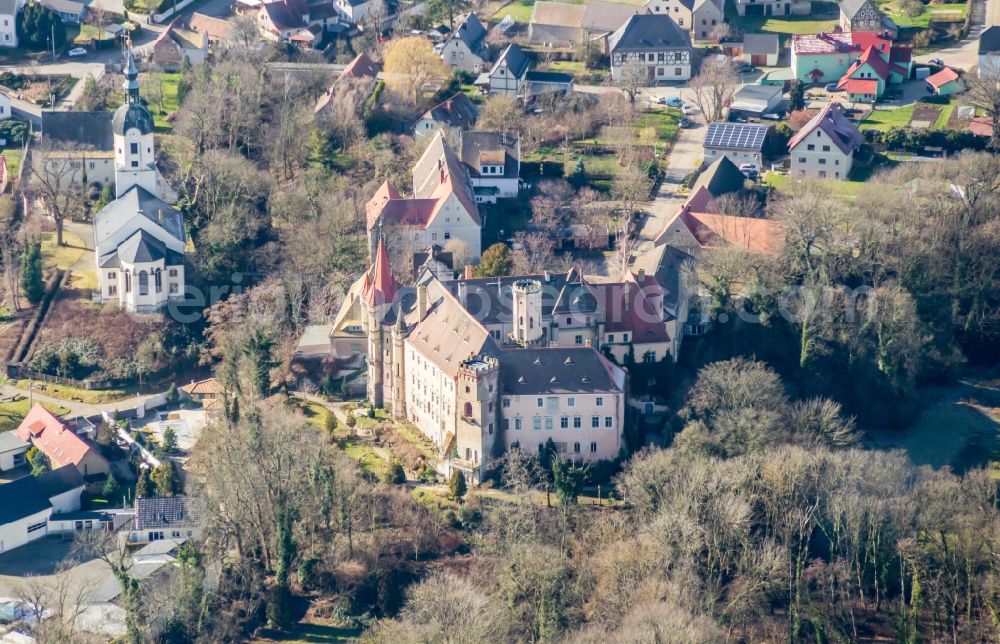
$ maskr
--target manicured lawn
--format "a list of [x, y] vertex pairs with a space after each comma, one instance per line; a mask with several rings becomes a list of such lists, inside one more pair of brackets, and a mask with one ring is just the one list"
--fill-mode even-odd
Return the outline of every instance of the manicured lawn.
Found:
[[913, 104], [895, 109], [878, 109], [873, 111], [860, 125], [860, 130], [872, 129], [885, 130], [894, 127], [904, 127], [908, 125], [911, 119], [913, 112]]
[[662, 141], [666, 141], [673, 140], [677, 136], [679, 125], [679, 121], [682, 115], [678, 109], [674, 108], [669, 108], [665, 109], [654, 109], [643, 112], [638, 119], [637, 126], [640, 130], [651, 127], [655, 128], [658, 138]]
[[382, 458], [368, 445], [356, 442], [350, 439], [345, 439], [340, 443], [345, 454], [346, 455], [359, 463], [362, 468], [370, 472], [381, 479], [389, 467], [389, 464]]
[[859, 197], [864, 190], [867, 184], [863, 181], [840, 180], [830, 179], [803, 179], [793, 178], [786, 174], [780, 174], [773, 172], [769, 172], [765, 175], [764, 183], [778, 191], [786, 189], [794, 182], [810, 181], [825, 186], [831, 193], [840, 197], [849, 202], [853, 201]]
[[[0, 403], [0, 432], [3, 432], [15, 429], [27, 414], [29, 410], [29, 403], [27, 398], [14, 402], [4, 402]], [[44, 407], [54, 414], [59, 415], [67, 414], [70, 410], [68, 408], [47, 403], [42, 403]]]
[[46, 266], [54, 266], [60, 269], [66, 269], [72, 267], [83, 255], [86, 249], [84, 241], [77, 235], [65, 229], [63, 235], [64, 246], [56, 246], [56, 232], [43, 233], [41, 246], [43, 258]]

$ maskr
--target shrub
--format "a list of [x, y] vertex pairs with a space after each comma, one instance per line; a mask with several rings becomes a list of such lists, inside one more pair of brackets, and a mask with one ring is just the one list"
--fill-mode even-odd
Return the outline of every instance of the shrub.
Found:
[[13, 119], [9, 119], [0, 123], [0, 137], [7, 141], [7, 147], [15, 146], [19, 147], [23, 146], [29, 135], [29, 125], [23, 121]]
[[399, 461], [394, 461], [391, 466], [384, 471], [383, 478], [383, 482], [394, 484], [402, 484], [406, 482], [406, 476], [405, 471], [402, 465]]
[[[60, 49], [66, 44], [66, 32], [64, 23], [56, 12], [36, 2], [29, 2], [18, 14], [16, 20], [16, 32], [20, 45], [29, 50], [39, 51], [51, 48]], [[50, 38], [54, 38], [55, 42], [51, 43]]]
[[467, 486], [465, 477], [463, 472], [459, 470], [454, 470], [449, 481], [449, 491], [452, 499], [459, 501], [462, 500], [467, 492]]
[[294, 621], [293, 612], [293, 600], [291, 592], [286, 585], [281, 584], [274, 587], [268, 599], [266, 611], [268, 621], [273, 628], [286, 629], [293, 625]]
[[21, 256], [21, 274], [20, 285], [26, 297], [31, 304], [36, 305], [42, 300], [45, 288], [43, 280], [41, 249], [41, 243], [36, 241], [25, 248]]
[[176, 404], [179, 400], [179, 393], [175, 383], [171, 383], [168, 388], [165, 394], [166, 402], [171, 405]]
[[78, 338], [68, 337], [56, 342], [45, 343], [37, 349], [28, 364], [31, 369], [41, 372], [61, 377], [82, 379], [86, 377], [99, 366], [100, 346], [94, 341], [87, 338]]

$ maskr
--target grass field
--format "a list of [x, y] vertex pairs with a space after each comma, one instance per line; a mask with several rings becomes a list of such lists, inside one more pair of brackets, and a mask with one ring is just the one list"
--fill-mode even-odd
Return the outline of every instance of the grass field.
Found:
[[946, 14], [957, 13], [964, 19], [967, 13], [967, 6], [963, 3], [952, 3], [923, 5], [923, 11], [919, 14], [912, 17], [897, 9], [895, 1], [884, 2], [879, 5], [884, 13], [890, 17], [899, 27], [906, 28], [924, 29], [928, 28], [934, 13]]
[[84, 240], [77, 235], [65, 229], [63, 235], [64, 246], [56, 246], [56, 232], [43, 233], [41, 246], [44, 264], [48, 267], [55, 267], [61, 269], [71, 268], [83, 255], [86, 249]]
[[[833, 31], [838, 24], [837, 11], [837, 4], [813, 2], [813, 10], [810, 15], [796, 16], [739, 16], [736, 11], [734, 3], [730, 0], [726, 5], [726, 21], [747, 33], [759, 32], [778, 34], [782, 36], [782, 41], [786, 40], [790, 35], [816, 33], [824, 31]], [[814, 18], [816, 14], [831, 16], [824, 19]]]
[[345, 627], [329, 622], [313, 619], [307, 622], [300, 622], [288, 633], [277, 633], [269, 632], [265, 635], [250, 641], [261, 644], [277, 642], [282, 642], [288, 644], [330, 644], [353, 641], [361, 635], [362, 631], [361, 627]]
[[18, 177], [22, 163], [23, 157], [23, 151], [20, 149], [9, 148], [2, 151], [6, 163], [9, 176], [13, 178]]
[[528, 2], [524, 0], [517, 0], [496, 12], [489, 20], [490, 25], [499, 23], [504, 18], [510, 14], [516, 23], [526, 25], [530, 22], [533, 11], [533, 2]]
[[[821, 184], [832, 194], [839, 196], [848, 202], [853, 201], [859, 197], [867, 184], [863, 181], [840, 180], [830, 179], [808, 179], [804, 181]], [[780, 174], [773, 172], [769, 172], [765, 175], [764, 183], [778, 191], [789, 188], [793, 183], [800, 182], [805, 180], [793, 178], [786, 174]]]
[[[0, 432], [8, 431], [16, 428], [27, 414], [29, 407], [28, 398], [15, 402], [4, 402], [0, 403]], [[56, 415], [63, 415], [69, 413], [69, 409], [61, 406], [48, 403], [42, 403], [45, 408]]]
[[961, 384], [950, 387], [938, 387], [925, 389], [919, 394], [925, 408], [912, 426], [901, 431], [881, 431], [870, 434], [874, 447], [904, 449], [915, 464], [937, 467], [949, 466], [958, 474], [973, 467], [988, 466], [995, 479], [1000, 476], [996, 461], [1000, 447], [1000, 415], [1000, 391], [980, 388], [971, 384]]
[[158, 132], [172, 132], [173, 124], [166, 122], [166, 116], [177, 111], [179, 107], [178, 94], [178, 87], [181, 77], [180, 73], [154, 73], [141, 80], [143, 93], [153, 114], [155, 127]]
[[912, 117], [914, 106], [911, 105], [895, 109], [881, 110], [874, 110], [859, 126], [861, 130], [872, 129], [884, 130], [894, 127], [904, 127], [908, 125]]
[[[82, 402], [88, 404], [96, 404], [120, 401], [135, 395], [135, 391], [122, 389], [87, 390], [59, 384], [34, 381], [33, 386], [34, 391], [41, 393], [47, 396], [64, 400]], [[12, 384], [21, 389], [28, 389], [29, 380], [18, 380]]]

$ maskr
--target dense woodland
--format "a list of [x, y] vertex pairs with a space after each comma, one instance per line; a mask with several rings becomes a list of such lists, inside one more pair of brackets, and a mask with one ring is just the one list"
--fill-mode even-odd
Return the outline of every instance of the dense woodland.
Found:
[[[211, 363], [226, 390], [224, 419], [207, 428], [191, 462], [187, 492], [205, 497], [210, 522], [206, 543], [187, 553], [169, 585], [142, 587], [120, 569], [131, 641], [146, 641], [148, 617], [166, 607], [162, 642], [238, 640], [265, 626], [288, 629], [305, 611], [363, 631], [365, 640], [401, 642], [532, 641], [601, 642], [850, 641], [874, 636], [903, 641], [994, 641], [1000, 626], [1000, 531], [996, 484], [984, 469], [957, 474], [912, 466], [905, 454], [863, 448], [868, 427], [907, 424], [919, 410], [921, 386], [955, 378], [971, 364], [994, 365], [1000, 353], [1000, 160], [974, 153], [938, 163], [905, 165], [872, 179], [871, 189], [850, 204], [809, 182], [768, 195], [763, 215], [784, 222], [787, 242], [776, 257], [721, 248], [705, 254], [691, 280], [704, 288], [715, 325], [706, 337], [688, 340], [679, 366], [661, 365], [672, 402], [667, 447], [622, 456], [611, 505], [595, 508], [575, 503], [588, 474], [568, 464], [511, 453], [493, 485], [508, 492], [501, 500], [471, 490], [455, 499], [421, 502], [406, 488], [372, 480], [282, 392], [290, 353], [305, 323], [327, 319], [365, 262], [364, 203], [383, 179], [405, 186], [419, 145], [379, 125], [418, 113], [434, 99], [400, 92], [375, 109], [350, 92], [338, 93], [330, 121], [314, 123], [311, 109], [328, 78], [270, 75], [255, 54], [236, 49], [219, 63], [183, 72], [183, 103], [172, 135], [161, 137], [161, 165], [178, 188], [194, 245], [195, 286], [226, 295], [206, 301], [207, 317], [192, 324], [169, 323], [160, 341], [166, 364]], [[548, 184], [527, 204], [533, 224], [520, 255], [491, 263], [493, 273], [556, 266], [568, 261], [554, 252], [550, 232], [602, 201], [632, 201], [649, 178], [639, 151], [623, 158], [632, 173], [601, 195], [570, 183]], [[567, 128], [594, 128], [630, 111], [615, 98], [569, 106], [581, 119], [522, 114], [513, 105], [491, 102], [484, 109], [484, 124], [503, 123], [532, 137], [548, 131], [569, 141]], [[627, 232], [631, 217], [601, 206], [593, 225]], [[553, 508], [539, 502], [532, 490], [555, 490]], [[201, 581], [222, 570], [218, 586], [207, 592]]]

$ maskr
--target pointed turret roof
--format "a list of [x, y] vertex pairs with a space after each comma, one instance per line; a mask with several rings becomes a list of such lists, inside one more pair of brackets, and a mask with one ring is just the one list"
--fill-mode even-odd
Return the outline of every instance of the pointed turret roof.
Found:
[[154, 129], [153, 117], [140, 99], [139, 84], [138, 78], [139, 72], [131, 47], [126, 50], [126, 61], [124, 69], [125, 79], [123, 86], [125, 93], [125, 103], [116, 110], [112, 118], [112, 127], [115, 134], [122, 136], [129, 130], [136, 129], [143, 135], [152, 133]]
[[371, 270], [371, 278], [366, 283], [363, 295], [366, 302], [369, 306], [377, 306], [392, 303], [397, 291], [397, 285], [392, 273], [384, 238], [379, 238], [374, 264]]

